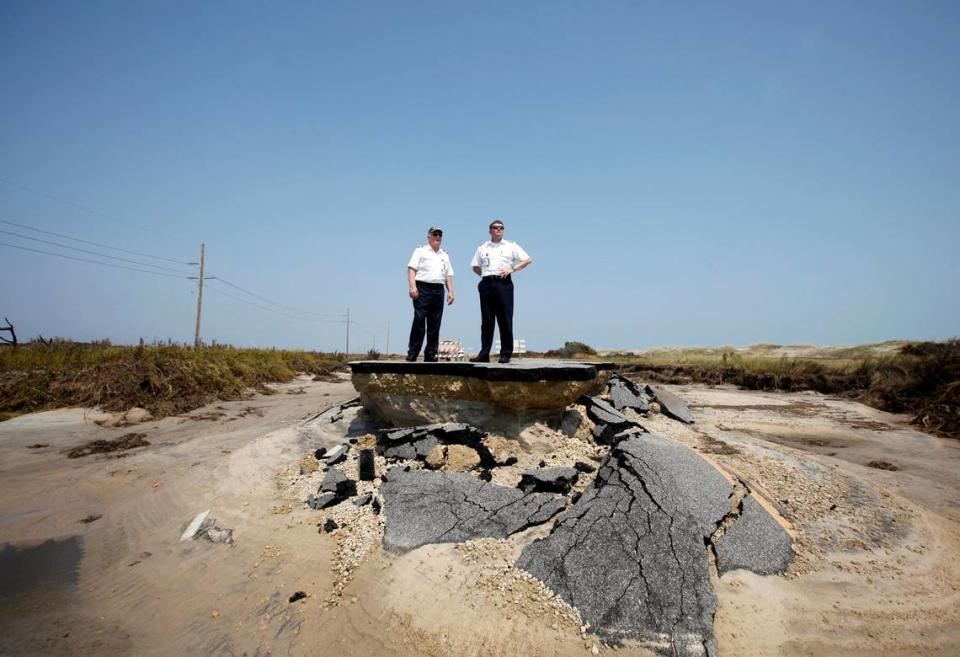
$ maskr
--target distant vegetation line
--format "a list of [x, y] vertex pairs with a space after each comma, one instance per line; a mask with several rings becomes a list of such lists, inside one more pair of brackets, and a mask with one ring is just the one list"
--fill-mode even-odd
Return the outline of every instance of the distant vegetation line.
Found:
[[[20, 414], [66, 406], [97, 406], [118, 412], [139, 405], [158, 417], [186, 412], [217, 400], [240, 399], [252, 389], [266, 391], [265, 383], [287, 381], [300, 372], [327, 378], [349, 359], [344, 354], [272, 349], [243, 349], [213, 344], [199, 350], [170, 342], [117, 347], [106, 341], [91, 343], [38, 339], [15, 348], [0, 347], [0, 421]], [[582, 342], [567, 342], [563, 348], [527, 356], [615, 360], [624, 373], [639, 380], [679, 383], [733, 384], [746, 389], [790, 392], [810, 390], [854, 399], [885, 411], [912, 414], [918, 428], [945, 437], [960, 438], [960, 339], [939, 342], [904, 342], [836, 348], [759, 345], [745, 349], [713, 348], [647, 350], [639, 354], [600, 353]], [[355, 358], [379, 358], [380, 354], [372, 350]]]
[[942, 342], [906, 343], [896, 351], [881, 356], [861, 354], [851, 349], [828, 356], [769, 358], [726, 353], [712, 359], [704, 358], [672, 363], [656, 358], [628, 363], [623, 366], [631, 376], [671, 383], [728, 383], [751, 390], [780, 390], [785, 392], [807, 390], [851, 398], [884, 411], [913, 414], [915, 426], [934, 434], [949, 438], [960, 438], [960, 340], [955, 339]]

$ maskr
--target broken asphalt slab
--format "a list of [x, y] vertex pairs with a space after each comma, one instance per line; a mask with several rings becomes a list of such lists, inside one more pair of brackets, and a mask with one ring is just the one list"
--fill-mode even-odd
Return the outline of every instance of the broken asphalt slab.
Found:
[[419, 440], [429, 435], [447, 444], [457, 444], [476, 445], [487, 433], [466, 423], [438, 423], [432, 424], [383, 430], [379, 432], [379, 436], [385, 444], [407, 443]]
[[394, 467], [380, 489], [386, 517], [383, 547], [396, 552], [405, 552], [431, 543], [455, 543], [483, 537], [503, 538], [534, 525], [544, 523], [566, 507], [566, 497], [541, 493], [528, 493], [486, 482], [468, 474], [413, 470], [408, 472]]
[[596, 424], [600, 424], [616, 426], [626, 426], [632, 424], [630, 420], [612, 406], [609, 402], [598, 396], [586, 396], [577, 400], [586, 407], [587, 416]]
[[344, 444], [337, 447], [324, 455], [324, 462], [326, 466], [331, 466], [336, 464], [345, 459], [346, 455], [349, 450], [349, 445]]
[[319, 510], [339, 503], [344, 500], [357, 494], [356, 482], [337, 469], [330, 469], [326, 473], [316, 494], [310, 494], [305, 501], [308, 507], [315, 510]]
[[349, 478], [339, 470], [335, 469], [330, 469], [325, 475], [321, 483], [318, 493], [324, 493], [328, 492], [333, 493], [340, 499], [344, 499], [356, 495], [356, 482]]
[[309, 508], [316, 510], [320, 510], [333, 505], [341, 501], [335, 493], [331, 492], [323, 492], [316, 495], [311, 494], [306, 498], [306, 503]]
[[433, 424], [383, 430], [379, 432], [378, 449], [386, 459], [424, 460], [437, 445], [464, 445], [474, 448], [480, 456], [481, 462], [487, 467], [494, 467], [499, 462], [481, 440], [487, 435], [485, 431], [464, 423], [437, 423]]
[[320, 441], [327, 444], [332, 441], [357, 438], [366, 434], [376, 432], [385, 426], [384, 421], [364, 411], [359, 397], [328, 408], [304, 421], [297, 429], [298, 435], [306, 441], [313, 442]]
[[596, 442], [600, 444], [611, 445], [615, 445], [625, 439], [637, 434], [641, 434], [645, 432], [644, 428], [635, 424], [625, 425], [607, 425], [597, 424], [591, 430], [591, 434]]
[[376, 467], [373, 449], [363, 449], [359, 451], [358, 464], [358, 475], [361, 481], [373, 481], [376, 477]]
[[372, 492], [368, 492], [353, 499], [352, 502], [355, 506], [362, 507], [360, 506], [365, 506], [373, 501], [374, 496]]
[[608, 402], [599, 396], [583, 396], [578, 401], [585, 406], [588, 418], [596, 425], [591, 429], [591, 433], [596, 441], [602, 444], [614, 445], [632, 433], [645, 431], [645, 429], [625, 416]]
[[546, 492], [564, 494], [568, 493], [577, 480], [579, 475], [578, 469], [571, 467], [554, 467], [525, 470], [517, 487], [528, 492]]
[[650, 399], [645, 392], [640, 390], [634, 382], [619, 375], [612, 375], [608, 382], [607, 394], [611, 403], [616, 410], [621, 411], [626, 408], [630, 408], [641, 413], [647, 413], [649, 410], [649, 405]]
[[[568, 512], [559, 518], [549, 536], [526, 547], [516, 564], [536, 576], [576, 609], [602, 639], [615, 643], [632, 639], [663, 655], [716, 655], [713, 622], [717, 601], [711, 584], [707, 545], [726, 519], [729, 531], [736, 527], [739, 509], [730, 509], [736, 487], [693, 451], [654, 434], [636, 434], [613, 447], [593, 483]], [[782, 527], [750, 522], [750, 527], [764, 534], [755, 538], [782, 546]], [[739, 542], [730, 559], [750, 548], [750, 541], [739, 540], [735, 531], [730, 544]]]
[[583, 418], [577, 410], [573, 409], [568, 409], [564, 411], [561, 419], [560, 428], [561, 432], [568, 437], [573, 437], [583, 422]]
[[663, 412], [670, 417], [679, 421], [690, 424], [694, 423], [693, 417], [687, 405], [680, 397], [660, 386], [645, 385], [647, 393], [653, 396], [660, 405]]
[[335, 423], [342, 419], [344, 410], [361, 405], [360, 398], [358, 397], [334, 406], [333, 406], [310, 418], [303, 423], [302, 427], [309, 427], [312, 425], [322, 425]]
[[425, 460], [430, 453], [440, 442], [435, 437], [429, 434], [414, 440], [407, 442], [399, 442], [382, 446], [382, 454], [386, 459], [395, 460]]
[[748, 495], [742, 502], [739, 516], [715, 542], [714, 547], [717, 558], [717, 567], [721, 574], [737, 569], [745, 569], [760, 575], [781, 574], [786, 571], [794, 556], [791, 538], [779, 525], [775, 519], [754, 499], [752, 495]]

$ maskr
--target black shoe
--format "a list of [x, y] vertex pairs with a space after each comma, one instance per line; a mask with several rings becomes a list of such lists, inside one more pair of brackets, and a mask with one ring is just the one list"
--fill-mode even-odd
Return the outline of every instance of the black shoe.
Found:
[[425, 356], [424, 361], [425, 362], [439, 362], [438, 359], [439, 358], [426, 358]]
[[417, 358], [416, 356], [407, 356], [405, 360], [407, 361], [405, 362], [416, 362]]
[[510, 363], [511, 358], [509, 357], [501, 357], [498, 359], [498, 363], [505, 364]]
[[469, 362], [490, 363], [489, 357], [485, 357], [477, 356], [469, 359]]

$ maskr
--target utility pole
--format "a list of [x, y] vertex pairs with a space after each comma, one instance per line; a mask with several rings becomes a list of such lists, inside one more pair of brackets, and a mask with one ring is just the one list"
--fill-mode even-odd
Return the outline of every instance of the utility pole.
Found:
[[350, 310], [348, 306], [346, 316], [346, 339], [345, 358], [349, 358], [349, 346], [350, 324]]
[[200, 267], [198, 281], [198, 294], [196, 320], [195, 335], [195, 348], [200, 350], [201, 346], [200, 328], [201, 324], [202, 303], [204, 276], [205, 244], [201, 242]]
[[390, 352], [389, 350], [390, 330], [390, 324], [388, 320], [387, 324], [386, 333], [386, 338], [385, 355], [389, 356]]

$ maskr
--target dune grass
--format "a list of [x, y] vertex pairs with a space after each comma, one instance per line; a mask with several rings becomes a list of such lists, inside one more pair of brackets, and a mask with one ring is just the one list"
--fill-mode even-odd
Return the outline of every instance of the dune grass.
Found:
[[[838, 348], [798, 346], [758, 345], [745, 349], [722, 348], [712, 349], [661, 349], [635, 354], [608, 354], [604, 357], [621, 364], [623, 370], [633, 377], [670, 383], [702, 382], [716, 384], [732, 384], [746, 389], [790, 391], [809, 390], [852, 398], [882, 410], [913, 414], [915, 424], [933, 434], [960, 439], [960, 339], [941, 342], [901, 342]], [[800, 354], [791, 358], [788, 353]]]
[[814, 391], [851, 398], [885, 411], [913, 414], [916, 425], [932, 434], [960, 439], [960, 338], [942, 342], [920, 342], [896, 341], [841, 347], [760, 343], [746, 347], [661, 347], [637, 351], [595, 350], [579, 342], [567, 342], [562, 348], [528, 356], [610, 361], [618, 364], [622, 372], [637, 380], [681, 384], [693, 383], [730, 384], [746, 389], [780, 391]]
[[107, 410], [121, 411], [137, 406], [147, 409], [156, 417], [185, 412], [219, 399], [238, 399], [251, 389], [262, 388], [265, 383], [287, 381], [302, 372], [327, 377], [344, 363], [342, 354], [268, 349], [240, 349], [219, 345], [196, 350], [182, 345], [167, 343], [133, 346], [115, 346], [108, 342], [76, 343], [65, 339], [47, 342], [33, 342], [14, 348], [0, 348], [0, 420], [29, 412], [67, 406], [99, 406]]

